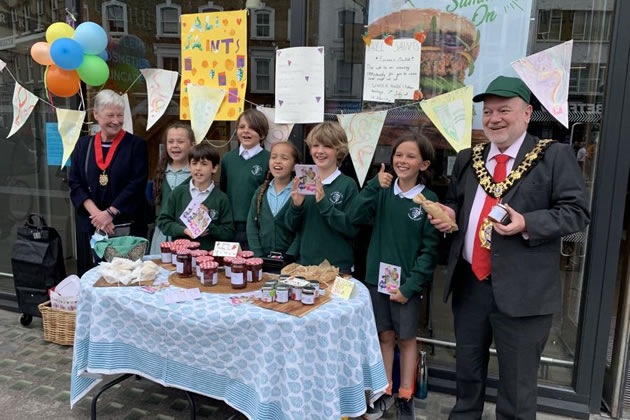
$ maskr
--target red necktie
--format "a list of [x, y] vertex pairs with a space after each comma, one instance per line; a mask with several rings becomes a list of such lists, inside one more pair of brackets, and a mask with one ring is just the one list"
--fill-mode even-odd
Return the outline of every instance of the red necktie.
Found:
[[[479, 237], [479, 231], [485, 219], [489, 213], [492, 207], [496, 204], [498, 200], [492, 196], [487, 194], [484, 203], [476, 228], [473, 246], [472, 261], [472, 270], [476, 277], [481, 281], [485, 280], [491, 273], [491, 250], [481, 247], [481, 241]], [[494, 182], [497, 183], [504, 181], [506, 177], [506, 164], [511, 157], [502, 153], [494, 157], [496, 164], [493, 175]]]

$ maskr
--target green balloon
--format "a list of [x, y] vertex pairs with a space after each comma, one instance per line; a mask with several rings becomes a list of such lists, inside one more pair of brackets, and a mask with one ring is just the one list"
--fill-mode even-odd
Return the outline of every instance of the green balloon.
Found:
[[86, 54], [81, 65], [77, 68], [77, 72], [81, 80], [89, 86], [99, 86], [104, 84], [108, 80], [110, 72], [107, 63], [100, 57], [93, 55], [88, 55]]

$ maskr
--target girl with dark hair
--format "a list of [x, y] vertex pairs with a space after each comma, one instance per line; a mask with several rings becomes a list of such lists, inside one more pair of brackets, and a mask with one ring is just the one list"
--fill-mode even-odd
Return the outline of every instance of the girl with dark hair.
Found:
[[247, 237], [250, 249], [258, 257], [266, 257], [271, 251], [286, 253], [294, 239], [294, 234], [285, 226], [284, 219], [287, 209], [290, 205], [290, 200], [293, 182], [292, 175], [295, 164], [299, 162], [299, 154], [295, 145], [290, 142], [279, 142], [272, 145], [269, 163], [269, 170], [263, 183], [255, 192], [252, 198], [247, 221]]
[[401, 383], [396, 401], [399, 418], [414, 419], [413, 384], [418, 353], [416, 346], [416, 332], [423, 288], [431, 281], [437, 260], [439, 237], [438, 232], [429, 221], [423, 209], [411, 200], [420, 192], [428, 199], [438, 201], [437, 196], [424, 186], [428, 179], [427, 174], [431, 161], [435, 159], [435, 152], [430, 142], [422, 136], [399, 140], [393, 148], [392, 165], [397, 178], [386, 172], [384, 163], [378, 175], [368, 182], [355, 202], [351, 214], [354, 223], [365, 223], [373, 216], [375, 221], [367, 256], [366, 282], [370, 293], [386, 372], [389, 383], [386, 393], [369, 408], [364, 418], [373, 420], [381, 417], [394, 402], [392, 394], [392, 376], [394, 357], [394, 347], [397, 337], [401, 351], [400, 370]]
[[[188, 155], [190, 150], [194, 144], [194, 133], [189, 125], [178, 121], [169, 125], [165, 132], [162, 143], [165, 153], [163, 152], [154, 176], [153, 191], [154, 203], [156, 211], [156, 217], [159, 213], [161, 204], [166, 203], [168, 196], [175, 187], [190, 180], [190, 172], [188, 164]], [[151, 243], [150, 254], [152, 255], [160, 253], [160, 243], [170, 239], [156, 225]]]

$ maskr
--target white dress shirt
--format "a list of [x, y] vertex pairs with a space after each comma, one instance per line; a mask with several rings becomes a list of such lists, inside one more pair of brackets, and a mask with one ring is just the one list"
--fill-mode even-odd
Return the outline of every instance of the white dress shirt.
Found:
[[401, 198], [413, 199], [417, 194], [422, 192], [425, 187], [423, 184], [418, 184], [406, 192], [402, 192], [399, 186], [399, 178], [395, 179], [393, 191], [394, 195], [398, 196]]
[[258, 144], [253, 147], [249, 149], [245, 149], [241, 144], [239, 147], [239, 154], [243, 159], [248, 160], [252, 158], [258, 154], [263, 151], [263, 148]]
[[332, 183], [337, 177], [341, 175], [341, 172], [337, 167], [336, 170], [330, 175], [325, 179], [321, 181], [322, 183], [322, 185], [328, 185]]
[[202, 203], [211, 193], [215, 187], [214, 181], [212, 181], [210, 185], [203, 191], [199, 190], [193, 183], [192, 178], [189, 183], [189, 190], [193, 201], [198, 201], [196, 202]]

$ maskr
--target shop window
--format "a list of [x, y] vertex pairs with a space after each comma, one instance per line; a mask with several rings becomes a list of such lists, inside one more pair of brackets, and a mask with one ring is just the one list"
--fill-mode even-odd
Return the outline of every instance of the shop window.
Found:
[[344, 40], [346, 24], [353, 24], [355, 19], [355, 11], [349, 10], [342, 10], [338, 12], [338, 22], [337, 37]]
[[353, 73], [352, 75], [353, 65], [349, 63], [342, 59], [338, 59], [336, 63], [335, 91], [336, 94], [352, 94], [352, 85]]
[[273, 93], [274, 89], [274, 78], [275, 71], [274, 50], [263, 51], [259, 50], [259, 51], [252, 50], [251, 55], [252, 75], [251, 92], [256, 93]]
[[179, 37], [180, 30], [179, 17], [181, 13], [181, 6], [174, 4], [169, 0], [165, 3], [156, 5], [156, 10], [157, 38], [164, 37]]
[[571, 94], [592, 95], [601, 94], [603, 90], [603, 86], [606, 75], [606, 66], [593, 63], [585, 63], [571, 67], [569, 86], [569, 91]]
[[274, 39], [274, 31], [275, 9], [268, 7], [263, 3], [261, 3], [261, 7], [251, 10], [252, 15], [251, 22], [251, 39]]
[[112, 0], [103, 3], [102, 6], [103, 26], [106, 31], [113, 35], [118, 35], [127, 34], [127, 28], [128, 24], [127, 15], [127, 6], [126, 4], [116, 0]]
[[215, 5], [213, 1], [208, 1], [207, 5], [201, 6], [199, 6], [198, 11], [199, 13], [214, 12], [220, 12], [224, 10], [224, 7], [219, 5]]
[[538, 15], [537, 39], [547, 41], [567, 41], [572, 39], [576, 41], [598, 42], [609, 39], [610, 33], [610, 26], [611, 12], [607, 11], [575, 10], [539, 10]]

